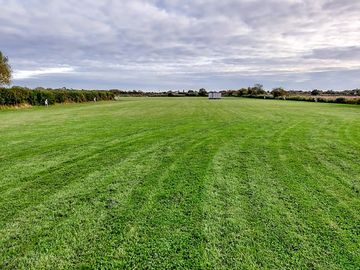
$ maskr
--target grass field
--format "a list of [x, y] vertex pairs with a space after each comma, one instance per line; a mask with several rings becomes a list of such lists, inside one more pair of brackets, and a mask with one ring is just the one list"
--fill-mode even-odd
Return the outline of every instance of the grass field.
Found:
[[62, 105], [0, 111], [0, 269], [260, 269], [360, 269], [360, 106], [252, 99], [226, 99], [215, 101], [199, 98], [124, 98], [120, 101]]

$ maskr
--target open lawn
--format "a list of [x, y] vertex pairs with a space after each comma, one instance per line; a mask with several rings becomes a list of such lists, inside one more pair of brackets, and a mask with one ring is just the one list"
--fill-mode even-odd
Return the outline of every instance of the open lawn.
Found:
[[246, 99], [226, 99], [215, 101], [199, 98], [123, 98], [119, 101], [61, 105], [0, 111], [0, 269], [256, 269], [360, 269], [360, 106], [286, 101]]

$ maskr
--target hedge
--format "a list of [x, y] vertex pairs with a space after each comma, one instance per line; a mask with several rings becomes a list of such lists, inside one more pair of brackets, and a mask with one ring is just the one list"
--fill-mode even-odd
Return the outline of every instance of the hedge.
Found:
[[[279, 99], [284, 100], [282, 99], [289, 100], [298, 101], [317, 102], [330, 103], [351, 104], [356, 104], [360, 105], [360, 98], [342, 97], [332, 97], [312, 96], [295, 96], [275, 97], [271, 95], [265, 95], [266, 100], [267, 99]], [[264, 99], [264, 95], [256, 95], [258, 96], [252, 95], [245, 95], [240, 97], [251, 98]]]
[[10, 88], [0, 88], [0, 105], [18, 105], [22, 104], [39, 105], [44, 105], [47, 98], [48, 104], [63, 103], [75, 103], [93, 101], [95, 97], [97, 101], [104, 100], [114, 100], [115, 96], [114, 92], [102, 90], [75, 90], [53, 89], [31, 89], [20, 87], [14, 87]]

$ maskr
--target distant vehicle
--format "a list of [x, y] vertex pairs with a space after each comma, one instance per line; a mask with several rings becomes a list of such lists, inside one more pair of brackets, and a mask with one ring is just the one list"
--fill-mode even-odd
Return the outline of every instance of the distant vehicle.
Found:
[[221, 93], [217, 92], [209, 92], [208, 94], [208, 98], [211, 99], [221, 99]]

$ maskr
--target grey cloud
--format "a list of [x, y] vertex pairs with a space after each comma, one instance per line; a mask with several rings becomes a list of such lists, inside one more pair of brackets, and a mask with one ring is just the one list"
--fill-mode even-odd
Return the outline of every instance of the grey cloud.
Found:
[[356, 60], [360, 61], [360, 46], [351, 46], [349, 47], [345, 47], [325, 48], [317, 49], [313, 50], [311, 54], [305, 57], [308, 57], [306, 58], [325, 59], [329, 59], [350, 60]]
[[[14, 81], [15, 84], [93, 88], [117, 87], [154, 89], [205, 86], [211, 89], [235, 87], [254, 82], [264, 82], [265, 86], [271, 87], [280, 83], [285, 87], [319, 84], [318, 88], [333, 84], [342, 89], [357, 85], [360, 67], [359, 58], [360, 24], [358, 17], [360, 6], [356, 1], [294, 0], [233, 0], [223, 1], [207, 0], [142, 0], [124, 1], [66, 0], [42, 1], [0, 0], [2, 11], [0, 15], [0, 49], [9, 56], [14, 69], [25, 72], [31, 70], [56, 70], [60, 67], [71, 67], [73, 71], [62, 74], [42, 74], [34, 72], [34, 77]], [[329, 80], [327, 76], [318, 75], [318, 79], [313, 74], [330, 74], [338, 81]]]

